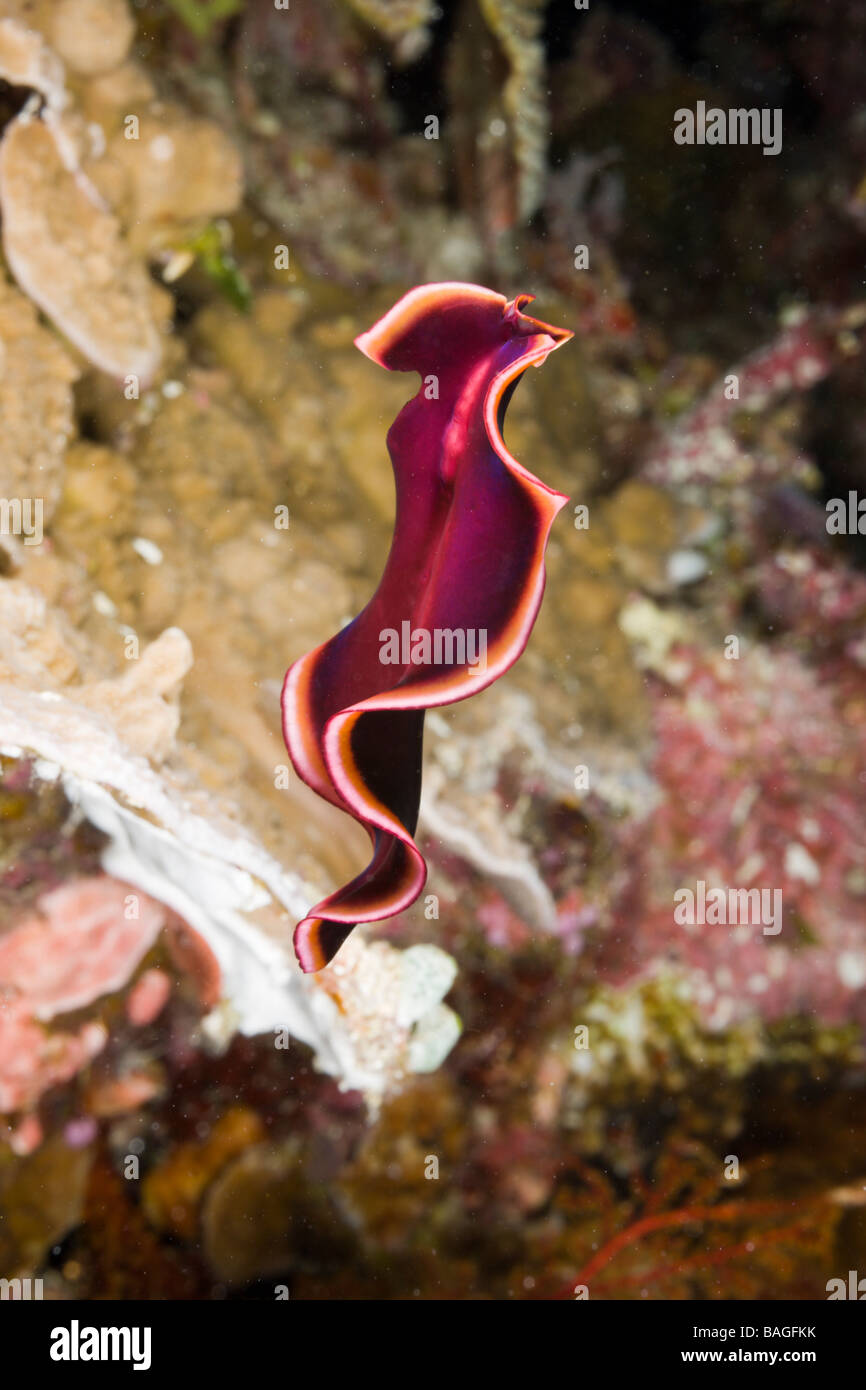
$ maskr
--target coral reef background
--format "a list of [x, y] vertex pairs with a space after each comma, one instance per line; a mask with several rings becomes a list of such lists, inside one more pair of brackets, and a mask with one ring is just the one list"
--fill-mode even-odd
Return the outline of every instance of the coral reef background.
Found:
[[[866, 14], [854, 0], [716, 0], [690, 7], [527, 0], [145, 0], [0, 0], [0, 1277], [39, 1275], [53, 1298], [538, 1298], [824, 1298], [827, 1280], [866, 1267], [866, 534], [829, 535], [825, 503], [866, 489], [863, 254], [866, 249]], [[380, 928], [357, 932], [327, 971], [301, 978], [290, 948], [294, 921], [365, 862], [365, 842], [286, 768], [277, 703], [285, 667], [357, 613], [376, 584], [394, 519], [385, 431], [413, 387], [364, 361], [352, 343], [410, 285], [441, 278], [535, 293], [540, 318], [576, 329], [575, 342], [519, 386], [504, 431], [513, 454], [572, 500], [553, 530], [543, 611], [522, 662], [477, 701], [432, 713], [419, 835], [432, 875], [416, 907]], [[674, 111], [697, 104], [782, 110], [784, 147], [674, 144]], [[781, 890], [781, 929], [677, 923], [673, 894], [698, 884]]]

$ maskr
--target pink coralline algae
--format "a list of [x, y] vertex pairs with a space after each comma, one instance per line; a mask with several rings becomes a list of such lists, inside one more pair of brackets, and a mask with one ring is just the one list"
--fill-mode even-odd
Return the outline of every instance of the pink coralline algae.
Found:
[[[866, 1026], [866, 861], [858, 802], [866, 776], [866, 679], [851, 667], [846, 682], [827, 682], [795, 652], [753, 649], [734, 661], [681, 650], [689, 674], [675, 689], [656, 684], [653, 693], [657, 750], [654, 772], [664, 795], [649, 824], [632, 829], [631, 862], [614, 907], [615, 924], [600, 949], [602, 974], [619, 982], [669, 967], [686, 973], [695, 1004], [711, 1027], [722, 1028], [758, 1013], [767, 1021], [806, 1014], [829, 1026], [857, 1020]], [[674, 920], [674, 893], [702, 882], [709, 888], [780, 890], [781, 931], [764, 932], [763, 923], [682, 925]]]
[[48, 1032], [32, 1017], [26, 999], [14, 999], [0, 1003], [0, 1112], [5, 1113], [32, 1108], [46, 1090], [71, 1078], [103, 1049], [108, 1038], [107, 1030], [99, 1023], [88, 1023], [76, 1032]]
[[787, 630], [798, 640], [807, 644], [826, 676], [843, 675], [838, 659], [852, 662], [858, 667], [866, 667], [866, 578], [828, 555], [805, 548], [792, 555], [783, 552], [761, 560], [754, 569], [754, 589], [764, 615], [777, 630]]
[[[168, 909], [133, 887], [105, 876], [75, 879], [41, 896], [35, 909], [0, 937], [0, 1113], [31, 1109], [49, 1088], [71, 1079], [105, 1047], [109, 1035], [105, 1024], [94, 1018], [72, 1029], [46, 1025], [59, 1016], [83, 1009], [124, 988], [164, 928], [178, 925]], [[136, 1026], [152, 1021], [165, 1004], [170, 988], [168, 977], [160, 970], [149, 970], [134, 984], [127, 1001], [127, 1017]]]
[[644, 462], [643, 472], [648, 480], [663, 485], [742, 481], [753, 475], [779, 476], [779, 463], [744, 453], [730, 429], [737, 411], [760, 413], [790, 393], [809, 390], [830, 373], [838, 356], [833, 334], [843, 331], [842, 315], [815, 311], [784, 327], [775, 340], [751, 354], [717, 381], [700, 401], [659, 438]]
[[41, 897], [37, 910], [0, 939], [0, 983], [6, 992], [25, 997], [33, 1017], [44, 1020], [84, 1007], [100, 997], [123, 987], [166, 923], [166, 908], [126, 884], [102, 877], [72, 881]]
[[153, 1021], [159, 1014], [167, 1002], [171, 991], [171, 981], [164, 971], [152, 969], [144, 972], [140, 979], [136, 981], [129, 993], [126, 1003], [126, 1012], [130, 1022], [137, 1026], [143, 1026]]

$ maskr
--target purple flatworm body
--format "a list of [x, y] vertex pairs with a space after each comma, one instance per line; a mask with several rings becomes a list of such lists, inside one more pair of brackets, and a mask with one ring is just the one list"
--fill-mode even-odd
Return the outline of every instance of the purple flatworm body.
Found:
[[396, 484], [396, 521], [391, 547], [379, 587], [363, 611], [335, 636], [291, 665], [282, 695], [283, 733], [296, 772], [318, 793], [361, 823], [372, 837], [373, 857], [361, 874], [318, 904], [296, 929], [293, 943], [303, 971], [317, 971], [331, 960], [355, 924], [383, 919], [409, 907], [424, 887], [427, 868], [414, 840], [420, 796], [424, 709], [466, 698], [487, 686], [511, 666], [524, 649], [540, 605], [545, 581], [544, 553], [552, 521], [568, 499], [533, 476], [506, 450], [501, 431], [507, 401], [520, 375], [573, 335], [525, 315], [529, 294], [510, 302], [495, 292], [468, 283], [424, 285], [409, 292], [355, 345], [388, 370], [420, 372], [423, 386], [399, 414], [386, 437]]

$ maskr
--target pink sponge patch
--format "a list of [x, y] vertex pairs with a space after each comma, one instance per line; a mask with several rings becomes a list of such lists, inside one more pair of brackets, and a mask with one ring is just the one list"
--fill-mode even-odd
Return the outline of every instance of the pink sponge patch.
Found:
[[36, 910], [0, 939], [0, 990], [26, 998], [30, 1014], [43, 1020], [87, 1006], [100, 997], [123, 988], [167, 921], [167, 909], [140, 891], [106, 876], [72, 881], [41, 897]]
[[137, 1026], [143, 1026], [152, 1022], [160, 1013], [167, 1002], [171, 992], [171, 981], [165, 971], [153, 968], [145, 971], [132, 987], [126, 1001], [126, 1012], [130, 1022]]
[[98, 1023], [87, 1023], [76, 1033], [47, 1033], [30, 1015], [24, 1001], [0, 1002], [0, 1113], [29, 1109], [36, 1104], [43, 1093], [53, 1086], [71, 1078], [101, 1051], [107, 1040], [107, 1030]]

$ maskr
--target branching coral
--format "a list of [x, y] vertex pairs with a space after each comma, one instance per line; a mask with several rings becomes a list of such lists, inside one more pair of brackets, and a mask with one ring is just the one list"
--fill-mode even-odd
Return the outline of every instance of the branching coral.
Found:
[[19, 119], [5, 132], [0, 150], [0, 203], [3, 215], [3, 247], [17, 282], [91, 362], [114, 376], [132, 374], [146, 382], [153, 376], [161, 356], [160, 338], [153, 320], [148, 281], [143, 267], [133, 259], [125, 247], [115, 218], [66, 166], [52, 131], [42, 121]]
[[[135, 29], [126, 5], [120, 0], [65, 0], [50, 11], [23, 12], [0, 20], [0, 69], [9, 81], [31, 87], [45, 99], [41, 116], [32, 112], [30, 102], [5, 130], [0, 147], [0, 203], [4, 252], [16, 281], [89, 361], [117, 377], [132, 374], [146, 382], [154, 374], [162, 351], [146, 271], [126, 249], [118, 223], [80, 167], [84, 138], [81, 120], [71, 109], [61, 59], [29, 21], [41, 21], [44, 33], [55, 39], [70, 65], [87, 74], [113, 67], [124, 60]], [[103, 44], [90, 42], [93, 34], [100, 35]], [[87, 36], [82, 50], [81, 32]]]
[[[574, 1219], [579, 1211], [594, 1212], [592, 1251], [567, 1285], [558, 1292], [558, 1297], [643, 1297], [686, 1298], [719, 1296], [720, 1286], [717, 1271], [725, 1266], [724, 1296], [760, 1297], [768, 1282], [788, 1280], [800, 1269], [829, 1256], [836, 1214], [824, 1196], [809, 1197], [799, 1202], [742, 1198], [718, 1200], [723, 1181], [720, 1160], [700, 1145], [672, 1137], [650, 1173], [633, 1172], [627, 1197], [623, 1202], [613, 1181], [589, 1164], [575, 1163], [586, 1184], [577, 1199], [559, 1198]], [[749, 1169], [753, 1173], [761, 1166], [757, 1160]]]
[[735, 425], [738, 412], [762, 413], [789, 393], [809, 390], [830, 373], [842, 344], [853, 341], [850, 331], [862, 323], [862, 310], [856, 309], [843, 313], [822, 311], [801, 314], [783, 327], [774, 341], [754, 351], [721, 379], [652, 447], [644, 465], [645, 476], [656, 482], [680, 485], [687, 483], [741, 482], [753, 477], [790, 476], [790, 471], [773, 459], [751, 455], [736, 438]]
[[[126, 0], [65, 0], [53, 6], [14, 6], [0, 21], [0, 73], [16, 85], [30, 87], [45, 100], [37, 113], [35, 96], [7, 126], [0, 144], [0, 204], [4, 252], [15, 280], [87, 360], [110, 375], [149, 383], [162, 359], [162, 298], [150, 281], [143, 258], [176, 241], [180, 231], [196, 232], [214, 215], [233, 212], [241, 197], [240, 161], [233, 145], [214, 122], [186, 118], [183, 113], [158, 106], [149, 82], [127, 58], [136, 26]], [[64, 63], [77, 78], [74, 95], [65, 83]]]
[[479, 0], [484, 18], [504, 50], [510, 69], [504, 92], [504, 102], [511, 125], [519, 174], [518, 196], [520, 218], [526, 221], [536, 209], [542, 198], [546, 169], [549, 122], [544, 86], [545, 76], [545, 57], [541, 34], [546, 0]]
[[421, 53], [429, 41], [429, 25], [436, 18], [437, 12], [434, 0], [345, 0], [351, 9], [396, 45], [398, 56], [404, 61], [411, 61]]

